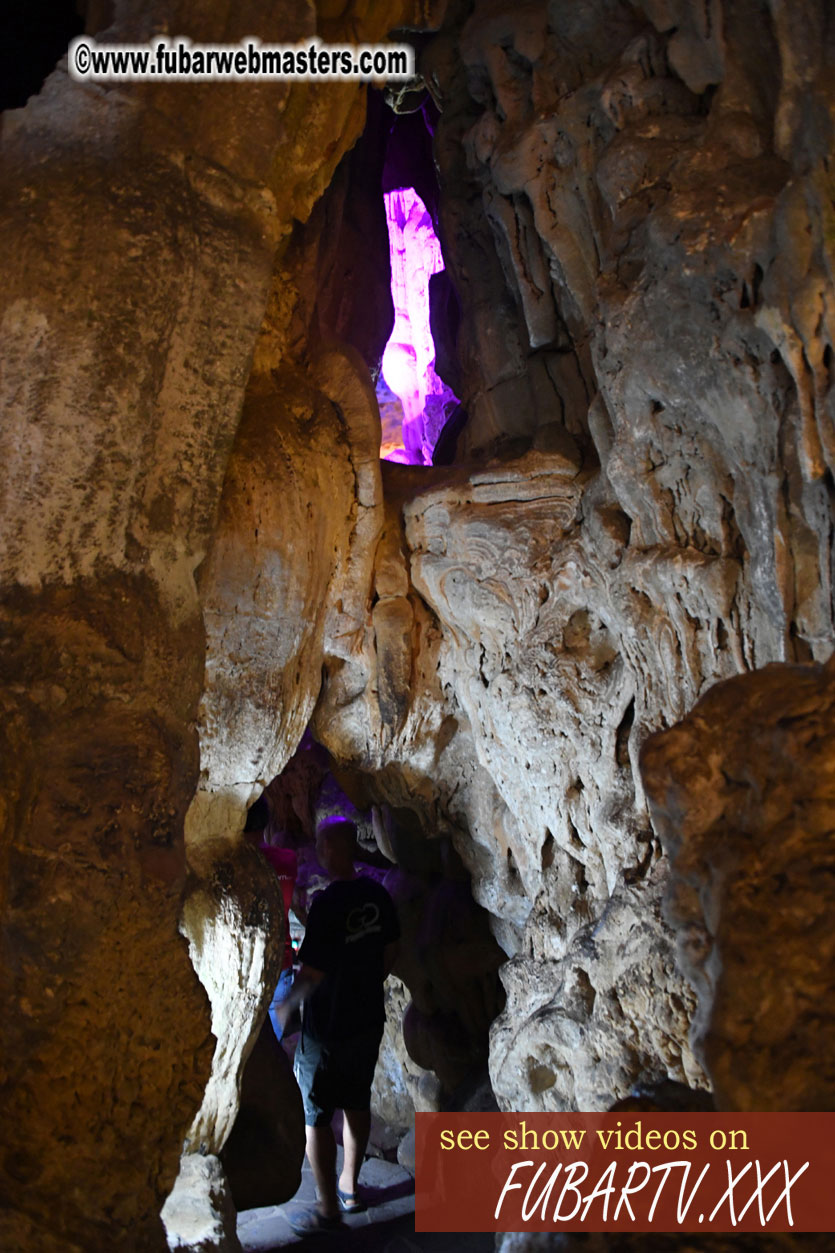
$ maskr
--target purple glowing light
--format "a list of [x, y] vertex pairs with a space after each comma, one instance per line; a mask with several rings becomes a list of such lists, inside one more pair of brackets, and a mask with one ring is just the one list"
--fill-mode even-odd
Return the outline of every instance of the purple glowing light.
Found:
[[446, 419], [446, 405], [458, 403], [452, 392], [437, 375], [434, 368], [435, 350], [430, 328], [429, 281], [431, 275], [444, 269], [443, 257], [429, 214], [414, 189], [407, 188], [384, 193], [389, 233], [392, 293], [395, 312], [394, 326], [382, 359], [382, 376], [385, 386], [398, 400], [393, 403], [379, 387], [383, 428], [381, 454], [384, 458], [415, 464], [431, 464], [433, 446]]

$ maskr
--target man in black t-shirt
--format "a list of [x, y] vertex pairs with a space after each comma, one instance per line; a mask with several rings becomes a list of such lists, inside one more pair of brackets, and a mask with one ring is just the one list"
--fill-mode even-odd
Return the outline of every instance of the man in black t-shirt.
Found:
[[[312, 902], [299, 955], [302, 966], [291, 993], [278, 1012], [287, 1019], [298, 1002], [303, 1002], [301, 1037], [296, 1051], [295, 1072], [303, 1097], [306, 1128], [306, 1147], [319, 1194], [318, 1208], [289, 1216], [290, 1226], [300, 1235], [338, 1227], [342, 1212], [355, 1212], [364, 1208], [357, 1195], [357, 1183], [370, 1129], [370, 1092], [385, 1019], [383, 985], [394, 960], [399, 929], [392, 900], [380, 883], [356, 875], [353, 858], [356, 850], [356, 828], [347, 819], [335, 818], [325, 821], [317, 831], [317, 857], [333, 881]], [[331, 1123], [336, 1108], [343, 1110], [343, 1164], [338, 1183], [335, 1176], [336, 1144]]]

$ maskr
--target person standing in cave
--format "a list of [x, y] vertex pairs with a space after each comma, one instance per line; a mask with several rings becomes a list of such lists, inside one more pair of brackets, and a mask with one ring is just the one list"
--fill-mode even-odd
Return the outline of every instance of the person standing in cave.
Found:
[[[286, 1024], [295, 1006], [302, 1003], [302, 1030], [293, 1067], [302, 1093], [306, 1128], [306, 1150], [318, 1191], [318, 1207], [291, 1213], [288, 1220], [295, 1234], [303, 1235], [338, 1228], [344, 1213], [357, 1212], [365, 1208], [358, 1194], [358, 1178], [370, 1132], [370, 1093], [385, 1020], [383, 985], [396, 957], [399, 928], [392, 900], [380, 883], [355, 873], [356, 829], [352, 822], [337, 816], [324, 821], [317, 830], [316, 856], [332, 881], [312, 902], [299, 955], [302, 965], [291, 992], [278, 1011], [279, 1020]], [[336, 1179], [336, 1142], [331, 1123], [337, 1108], [343, 1112], [343, 1166]]]

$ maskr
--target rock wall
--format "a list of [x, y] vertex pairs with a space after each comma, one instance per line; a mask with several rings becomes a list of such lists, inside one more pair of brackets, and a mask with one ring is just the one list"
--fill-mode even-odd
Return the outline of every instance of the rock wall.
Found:
[[700, 997], [694, 1035], [722, 1109], [831, 1109], [833, 1092], [832, 937], [829, 929], [833, 784], [832, 739], [835, 710], [835, 660], [822, 667], [774, 666], [716, 685], [681, 723], [648, 739], [641, 761], [654, 821], [671, 862], [667, 912], [678, 934], [680, 959]]
[[[80, 85], [61, 66], [23, 109], [4, 114], [0, 147], [4, 281], [0, 307], [2, 330], [2, 749], [3, 1126], [8, 1130], [0, 1170], [3, 1247], [164, 1248], [159, 1212], [191, 1122], [198, 1153], [215, 1154], [237, 1106], [237, 1080], [258, 1020], [271, 960], [269, 875], [222, 880], [247, 801], [290, 755], [317, 690], [324, 621], [338, 634], [328, 584], [332, 568], [275, 581], [292, 598], [282, 635], [258, 610], [274, 608], [264, 584], [236, 586], [224, 561], [231, 554], [276, 576], [274, 534], [252, 535], [261, 515], [268, 532], [283, 525], [274, 504], [253, 498], [260, 477], [251, 455], [253, 429], [275, 457], [306, 461], [308, 434], [335, 435], [329, 390], [342, 367], [327, 355], [297, 377], [287, 329], [301, 296], [280, 277], [294, 238], [364, 125], [366, 92], [360, 85]], [[233, 41], [256, 30], [264, 41], [291, 42], [304, 36], [374, 41], [411, 16], [409, 4], [365, 10], [302, 6], [143, 4], [122, 0], [107, 18], [111, 40], [140, 41], [165, 28], [204, 42]], [[331, 500], [330, 466], [353, 486], [339, 506], [361, 516], [368, 487], [353, 457], [362, 440], [357, 432], [328, 445], [322, 464], [297, 478], [296, 525], [303, 529]], [[274, 392], [255, 379], [238, 432], [255, 350], [262, 374], [287, 362]], [[245, 740], [229, 774], [221, 761], [228, 737], [218, 717]], [[209, 1031], [234, 1021], [232, 1054]], [[223, 1176], [209, 1163], [199, 1178], [215, 1194]], [[308, 630], [306, 597], [329, 606]], [[251, 667], [251, 684], [231, 683], [220, 672]], [[189, 958], [190, 945], [212, 1000], [211, 1009]], [[188, 941], [179, 933], [186, 894]], [[288, 557], [299, 536], [282, 532]], [[210, 553], [199, 592], [195, 575]], [[199, 1108], [208, 1082], [212, 1108]]]
[[[441, 112], [435, 140], [443, 245], [461, 306], [456, 383], [469, 414], [451, 470], [379, 469], [377, 412], [361, 353], [373, 354], [389, 312], [379, 282], [321, 240], [329, 224], [348, 245], [378, 228], [357, 210], [355, 173], [338, 162], [363, 129], [366, 93], [354, 85], [79, 87], [58, 70], [26, 108], [3, 116], [0, 190], [6, 263], [2, 298], [2, 797], [3, 1088], [2, 1239], [10, 1247], [159, 1248], [164, 1239], [158, 1216], [184, 1137], [205, 1161], [186, 1165], [223, 1207], [223, 1178], [215, 1166], [272, 975], [274, 891], [234, 847], [246, 803], [287, 761], [312, 710], [317, 734], [340, 761], [373, 776], [378, 799], [417, 810], [425, 827], [452, 839], [506, 952], [507, 1011], [493, 1026], [490, 1069], [500, 1103], [523, 1108], [603, 1108], [644, 1080], [708, 1083], [688, 1042], [695, 1001], [659, 908], [669, 869], [647, 814], [637, 755], [648, 733], [679, 720], [716, 681], [773, 661], [823, 662], [833, 645], [832, 212], [833, 16], [825, 0], [739, 0], [527, 5], [461, 0], [425, 53], [422, 72]], [[401, 23], [435, 27], [445, 6], [343, 6], [141, 5], [116, 5], [112, 38], [141, 40], [164, 23], [205, 41], [240, 37], [374, 40]], [[708, 1048], [702, 1054], [723, 1100], [744, 1105], [755, 1098]], [[733, 1039], [719, 986], [710, 1020]]]
[[372, 766], [382, 798], [421, 810], [434, 828], [451, 832], [510, 959], [502, 973], [509, 1005], [491, 1032], [491, 1075], [501, 1105], [524, 1109], [605, 1108], [636, 1085], [670, 1078], [701, 1088], [709, 1082], [689, 1042], [696, 1001], [661, 909], [669, 867], [647, 812], [637, 756], [648, 732], [675, 722], [718, 680], [777, 661], [825, 660], [833, 648], [833, 189], [831, 180], [834, 20], [827, 4], [742, 3], [676, 4], [514, 5], [478, 0], [451, 8], [446, 26], [424, 52], [420, 67], [441, 113], [435, 140], [443, 246], [462, 311], [457, 347], [462, 398], [469, 412], [453, 471], [386, 471], [387, 521], [376, 564], [377, 609], [361, 643], [350, 697], [332, 672], [314, 723], [336, 756]]

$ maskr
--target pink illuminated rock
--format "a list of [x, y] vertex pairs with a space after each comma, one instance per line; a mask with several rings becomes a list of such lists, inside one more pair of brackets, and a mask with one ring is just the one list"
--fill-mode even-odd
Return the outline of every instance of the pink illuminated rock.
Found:
[[443, 257], [428, 211], [414, 189], [406, 188], [385, 193], [385, 200], [389, 230], [392, 293], [395, 312], [394, 326], [382, 359], [382, 374], [386, 387], [399, 399], [398, 414], [388, 414], [381, 454], [384, 458], [418, 464], [431, 462], [432, 450], [445, 418], [444, 404], [457, 400], [434, 371], [435, 351], [430, 328], [429, 283], [430, 276], [444, 268]]

